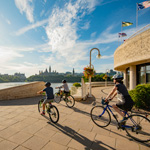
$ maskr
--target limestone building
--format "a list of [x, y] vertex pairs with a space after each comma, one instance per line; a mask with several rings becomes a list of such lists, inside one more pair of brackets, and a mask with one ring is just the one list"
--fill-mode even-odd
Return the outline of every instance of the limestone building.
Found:
[[135, 88], [138, 84], [150, 83], [150, 24], [148, 25], [133, 35], [120, 46], [117, 48], [114, 54], [114, 69], [117, 71], [122, 71], [124, 74], [124, 83], [130, 90]]

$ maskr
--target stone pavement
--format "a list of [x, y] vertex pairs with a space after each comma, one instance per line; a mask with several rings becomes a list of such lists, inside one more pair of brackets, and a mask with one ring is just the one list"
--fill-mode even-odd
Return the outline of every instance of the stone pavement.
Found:
[[92, 107], [99, 104], [102, 96], [105, 97], [112, 87], [97, 87], [92, 89], [92, 93], [95, 98], [90, 98], [86, 101], [76, 102], [75, 106], [71, 109], [66, 106], [64, 102], [58, 104], [54, 103], [57, 107], [60, 113], [60, 121], [56, 124], [51, 123], [47, 117], [43, 117], [38, 113], [37, 104], [40, 98], [38, 97], [25, 99], [15, 100], [0, 101], [0, 150], [116, 150], [150, 150], [150, 146], [149, 143], [145, 144], [140, 143], [133, 140], [127, 136], [125, 131], [121, 131], [117, 129], [114, 123], [113, 123], [106, 128], [101, 128], [96, 126], [92, 121], [90, 117], [90, 111]]

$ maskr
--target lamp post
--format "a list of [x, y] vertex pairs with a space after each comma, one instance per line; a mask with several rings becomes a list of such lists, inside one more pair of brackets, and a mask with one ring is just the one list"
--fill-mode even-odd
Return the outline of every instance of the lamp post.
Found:
[[[98, 51], [97, 59], [98, 58], [99, 60], [101, 56], [100, 51], [98, 48], [92, 48], [90, 51], [90, 70], [91, 68], [91, 53], [94, 49]], [[91, 76], [89, 76], [89, 97], [92, 97], [91, 91], [92, 93], [91, 88]]]

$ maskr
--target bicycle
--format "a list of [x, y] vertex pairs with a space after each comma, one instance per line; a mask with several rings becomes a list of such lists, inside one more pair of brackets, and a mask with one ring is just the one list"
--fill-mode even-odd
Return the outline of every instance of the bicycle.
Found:
[[110, 124], [111, 120], [111, 117], [110, 112], [115, 119], [118, 125], [118, 129], [121, 129], [126, 131], [127, 135], [128, 135], [135, 140], [141, 142], [146, 142], [150, 141], [150, 120], [146, 117], [142, 115], [138, 114], [131, 114], [131, 116], [128, 112], [124, 111], [122, 112], [125, 112], [125, 116], [127, 116], [127, 121], [120, 123], [119, 122], [116, 116], [112, 111], [111, 108], [113, 106], [109, 105], [109, 101], [107, 102], [106, 103], [104, 99], [102, 99], [102, 104], [107, 106], [103, 107], [105, 106], [95, 106], [92, 108], [90, 113], [92, 121], [98, 126], [104, 128], [102, 127], [106, 127]]
[[71, 95], [69, 94], [71, 93], [67, 93], [61, 92], [61, 87], [58, 87], [59, 91], [58, 89], [58, 92], [55, 93], [55, 98], [54, 99], [56, 103], [60, 103], [61, 100], [64, 100], [66, 104], [69, 108], [72, 108], [75, 104], [75, 100], [73, 96]]
[[[50, 103], [54, 101], [52, 100], [51, 102], [47, 103], [46, 102], [45, 109], [46, 107], [46, 112], [49, 116], [50, 120], [54, 123], [57, 123], [59, 119], [59, 112], [56, 106], [52, 105], [52, 103]], [[38, 110], [40, 114], [43, 110], [43, 103], [44, 99], [41, 99], [38, 103]]]

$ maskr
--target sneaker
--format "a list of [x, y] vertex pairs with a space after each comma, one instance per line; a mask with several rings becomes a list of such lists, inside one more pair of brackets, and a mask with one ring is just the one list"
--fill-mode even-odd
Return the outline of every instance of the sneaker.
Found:
[[45, 112], [41, 112], [41, 115], [45, 115]]

